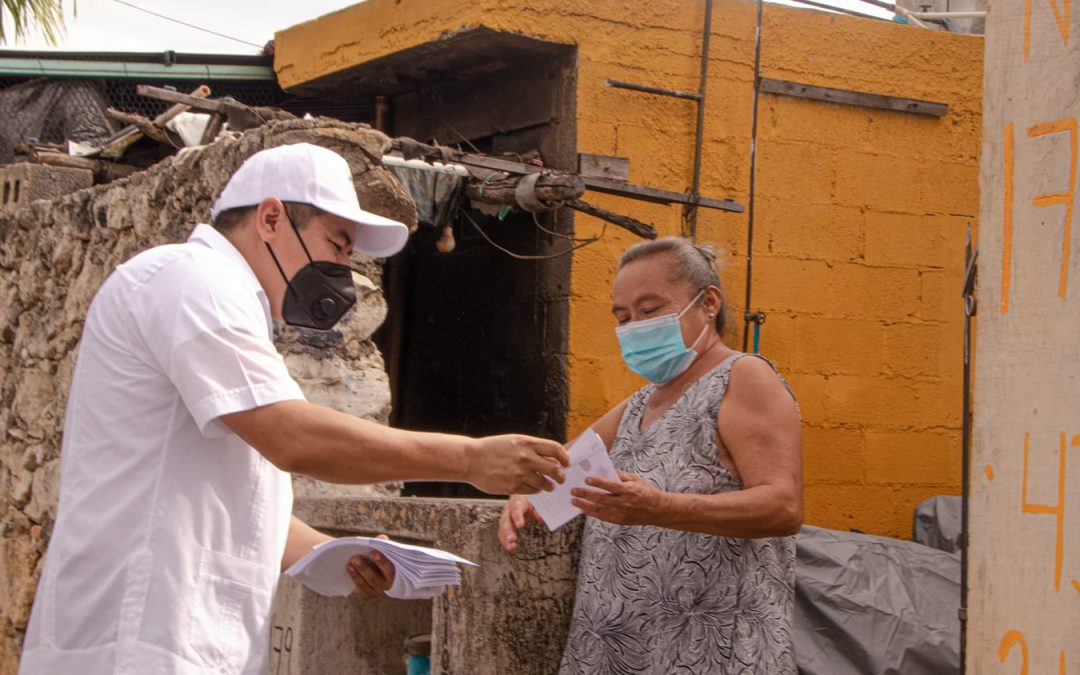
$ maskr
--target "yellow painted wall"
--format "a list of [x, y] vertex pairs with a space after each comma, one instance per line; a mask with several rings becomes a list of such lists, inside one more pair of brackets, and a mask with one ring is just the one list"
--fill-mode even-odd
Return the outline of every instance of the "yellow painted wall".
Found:
[[[962, 331], [961, 285], [965, 226], [977, 224], [981, 101], [982, 39], [778, 5], [765, 5], [761, 73], [766, 77], [948, 103], [948, 115], [934, 118], [762, 95], [759, 106], [752, 310], [766, 312], [761, 348], [790, 380], [801, 402], [805, 434], [807, 523], [909, 537], [913, 507], [926, 496], [959, 492]], [[691, 181], [695, 112], [694, 103], [604, 87], [605, 77], [684, 90], [696, 90], [705, 2], [680, 0], [623, 1], [615, 0], [372, 0], [277, 34], [275, 67], [285, 88], [450, 34], [480, 26], [578, 46], [578, 150], [630, 157], [632, 182], [683, 191]], [[707, 196], [748, 202], [756, 3], [741, 0], [715, 0], [701, 190]], [[570, 434], [574, 434], [642, 384], [620, 362], [609, 310], [609, 291], [618, 255], [637, 238], [610, 226], [605, 240], [576, 252], [572, 266], [569, 345]], [[725, 277], [732, 321], [741, 327], [745, 291], [747, 216], [703, 209], [699, 217], [699, 239], [727, 250]], [[679, 233], [682, 209], [592, 194], [590, 201], [653, 223], [663, 235]], [[575, 223], [579, 237], [598, 233], [601, 223], [579, 214]], [[731, 335], [733, 347], [741, 345], [741, 331]]]

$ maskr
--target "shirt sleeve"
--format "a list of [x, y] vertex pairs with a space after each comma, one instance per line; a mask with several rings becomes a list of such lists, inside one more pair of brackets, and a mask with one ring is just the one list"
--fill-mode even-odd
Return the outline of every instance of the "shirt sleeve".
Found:
[[209, 437], [219, 437], [232, 433], [219, 418], [223, 415], [252, 409], [287, 400], [301, 400], [305, 397], [287, 369], [268, 334], [266, 317], [261, 301], [248, 280], [230, 270], [217, 270], [218, 274], [209, 274], [194, 260], [181, 258], [162, 269], [139, 290], [134, 309], [137, 327], [158, 367], [173, 384], [203, 435]]

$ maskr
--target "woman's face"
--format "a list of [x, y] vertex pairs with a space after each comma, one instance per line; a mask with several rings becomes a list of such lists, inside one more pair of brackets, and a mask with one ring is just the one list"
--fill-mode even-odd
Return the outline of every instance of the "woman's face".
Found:
[[[619, 325], [681, 312], [688, 307], [701, 289], [671, 281], [672, 256], [661, 254], [647, 257], [627, 264], [618, 271], [613, 285], [612, 296], [612, 312]], [[719, 310], [720, 295], [717, 289], [710, 287], [699, 301], [684, 314], [680, 322], [685, 345], [693, 343], [705, 325]]]

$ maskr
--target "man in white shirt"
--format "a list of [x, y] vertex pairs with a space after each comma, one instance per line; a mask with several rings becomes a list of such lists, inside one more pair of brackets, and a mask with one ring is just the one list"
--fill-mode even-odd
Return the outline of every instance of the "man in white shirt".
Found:
[[[561, 444], [522, 435], [475, 438], [395, 430], [306, 402], [272, 343], [272, 318], [316, 328], [330, 328], [356, 300], [347, 263], [350, 249], [385, 258], [401, 249], [408, 235], [405, 225], [361, 210], [346, 160], [327, 149], [300, 143], [253, 154], [230, 180], [212, 209], [214, 225], [198, 224], [187, 243], [154, 247], [118, 267], [102, 286], [88, 310], [68, 403], [61, 456], [60, 505], [23, 648], [20, 674], [138, 675], [216, 673], [259, 675], [267, 671], [270, 608], [279, 573], [327, 537], [292, 517], [291, 472], [344, 484], [423, 479], [467, 481], [491, 493], [534, 492], [546, 486], [546, 476], [561, 482], [568, 458]], [[349, 572], [360, 596], [381, 595], [393, 581], [393, 565], [376, 555], [350, 560]]]

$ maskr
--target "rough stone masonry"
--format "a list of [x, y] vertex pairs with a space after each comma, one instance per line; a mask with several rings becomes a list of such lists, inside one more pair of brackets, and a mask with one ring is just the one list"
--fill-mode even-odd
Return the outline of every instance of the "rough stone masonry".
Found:
[[[215, 195], [245, 158], [261, 149], [287, 143], [310, 142], [335, 149], [349, 160], [361, 201], [367, 209], [412, 225], [416, 220], [414, 204], [378, 160], [390, 143], [387, 137], [363, 125], [318, 119], [280, 122], [200, 148], [188, 150], [145, 171], [107, 185], [79, 191], [53, 201], [37, 201], [20, 210], [0, 216], [0, 480], [4, 497], [0, 504], [0, 675], [15, 674], [22, 639], [56, 510], [60, 443], [65, 405], [84, 317], [94, 293], [113, 268], [136, 253], [154, 245], [185, 240], [195, 223], [207, 221]], [[332, 333], [283, 328], [275, 337], [291, 371], [311, 401], [384, 423], [389, 416], [390, 394], [382, 357], [370, 338], [385, 318], [386, 306], [380, 287], [380, 262], [370, 259], [357, 259], [374, 286], [366, 292], [360, 288], [358, 305]], [[357, 494], [357, 490], [329, 486], [298, 478], [297, 496]], [[371, 488], [365, 494], [386, 494], [386, 489]]]

